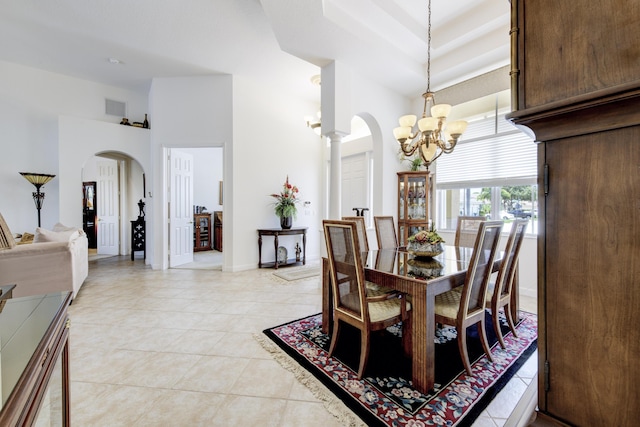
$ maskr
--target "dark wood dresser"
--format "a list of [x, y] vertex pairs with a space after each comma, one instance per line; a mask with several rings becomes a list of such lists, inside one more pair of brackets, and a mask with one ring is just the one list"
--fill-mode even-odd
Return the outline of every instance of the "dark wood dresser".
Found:
[[512, 0], [512, 73], [513, 110], [509, 119], [531, 135], [538, 144], [540, 231], [538, 239], [538, 280], [539, 352], [538, 413], [534, 425], [636, 426], [640, 417], [640, 330], [634, 326], [640, 310], [640, 46], [638, 42], [640, 2], [633, 0], [592, 1]]

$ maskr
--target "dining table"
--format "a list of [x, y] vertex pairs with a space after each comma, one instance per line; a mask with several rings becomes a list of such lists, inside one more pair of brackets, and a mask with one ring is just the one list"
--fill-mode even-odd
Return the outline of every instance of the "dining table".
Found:
[[[436, 295], [440, 294], [464, 284], [466, 272], [474, 248], [449, 245], [444, 245], [444, 251], [439, 255], [430, 258], [416, 257], [404, 248], [371, 250], [362, 254], [366, 280], [381, 285], [391, 288], [410, 296], [412, 321], [411, 351], [413, 388], [422, 393], [429, 393], [434, 387], [435, 363], [434, 359], [435, 347], [434, 341], [436, 328], [434, 307]], [[322, 258], [322, 330], [326, 335], [331, 333], [333, 318], [333, 305], [330, 281], [330, 266], [327, 257]], [[511, 298], [511, 307], [514, 321], [517, 322], [518, 303], [517, 273]], [[493, 272], [498, 271], [502, 263], [503, 253], [498, 253], [493, 263]]]

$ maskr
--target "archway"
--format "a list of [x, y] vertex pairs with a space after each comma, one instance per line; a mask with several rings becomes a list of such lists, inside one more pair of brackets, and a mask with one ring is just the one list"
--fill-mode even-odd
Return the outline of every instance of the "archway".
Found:
[[[79, 225], [83, 224], [83, 214], [80, 203], [80, 199], [83, 179], [83, 170], [88, 159], [98, 155], [112, 156], [124, 161], [136, 162], [145, 177], [146, 185], [146, 213], [147, 229], [150, 229], [153, 219], [153, 213], [152, 204], [148, 202], [151, 195], [149, 185], [153, 178], [151, 170], [150, 135], [148, 130], [110, 123], [65, 116], [60, 116], [59, 121], [59, 166], [60, 210], [59, 219], [62, 224]], [[138, 181], [138, 193], [131, 192], [131, 197], [138, 197], [127, 204], [130, 205], [127, 215], [137, 216], [137, 203], [144, 189], [143, 181], [141, 176]], [[153, 261], [153, 239], [153, 234], [147, 234], [146, 239], [147, 254], [146, 263], [150, 265]], [[126, 234], [122, 231], [123, 225], [119, 222], [119, 234]], [[122, 222], [130, 220], [125, 217]]]
[[[139, 203], [144, 203], [146, 189], [145, 174], [141, 164], [127, 154], [114, 151], [105, 151], [90, 157], [85, 161], [82, 170], [82, 179], [83, 187], [82, 202], [83, 228], [87, 234], [89, 241], [90, 254], [101, 255], [129, 255], [133, 249], [131, 240], [133, 223], [142, 212]], [[134, 254], [140, 258], [144, 257], [144, 251]]]

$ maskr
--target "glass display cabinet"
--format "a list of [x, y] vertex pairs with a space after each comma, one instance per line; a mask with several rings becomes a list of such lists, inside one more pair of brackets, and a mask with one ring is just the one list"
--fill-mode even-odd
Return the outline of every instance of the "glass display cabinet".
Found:
[[408, 237], [421, 230], [428, 230], [433, 219], [434, 204], [434, 187], [433, 182], [434, 176], [428, 171], [407, 171], [407, 172], [397, 172], [398, 178], [398, 242], [400, 246], [406, 246], [408, 241]]
[[211, 215], [210, 213], [194, 214], [194, 252], [201, 251], [211, 250], [212, 244]]

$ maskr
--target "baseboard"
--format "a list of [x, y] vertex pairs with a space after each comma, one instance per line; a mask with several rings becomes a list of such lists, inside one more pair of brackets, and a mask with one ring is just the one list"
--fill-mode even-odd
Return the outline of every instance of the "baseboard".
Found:
[[536, 374], [527, 387], [524, 392], [513, 411], [505, 423], [503, 427], [524, 427], [528, 426], [534, 417], [535, 412], [537, 405], [537, 383], [538, 379]]

